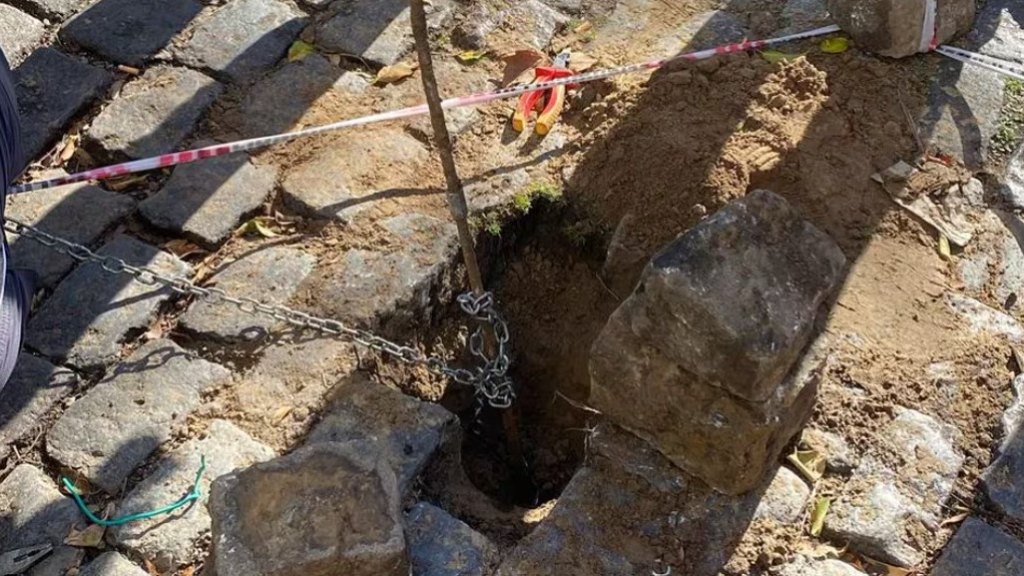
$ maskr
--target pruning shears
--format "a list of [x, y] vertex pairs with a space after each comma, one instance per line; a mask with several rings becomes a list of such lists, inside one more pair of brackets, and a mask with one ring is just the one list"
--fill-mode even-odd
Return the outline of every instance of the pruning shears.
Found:
[[[537, 134], [542, 135], [548, 134], [558, 119], [564, 107], [567, 87], [563, 85], [545, 90], [538, 90], [521, 95], [513, 116], [512, 127], [517, 132], [522, 132], [525, 128], [532, 111], [541, 105], [541, 98], [546, 96], [543, 106], [539, 111], [536, 122], [535, 130]], [[539, 83], [572, 76], [573, 72], [568, 68], [570, 55], [567, 50], [557, 56], [551, 66], [543, 66], [535, 68], [535, 77], [532, 83]]]
[[12, 576], [21, 574], [52, 551], [54, 546], [48, 544], [42, 544], [9, 551], [0, 555], [0, 576]]

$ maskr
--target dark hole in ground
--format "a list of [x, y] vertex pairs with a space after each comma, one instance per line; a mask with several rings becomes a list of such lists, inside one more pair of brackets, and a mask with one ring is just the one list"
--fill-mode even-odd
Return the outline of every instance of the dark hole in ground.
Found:
[[603, 258], [605, 231], [593, 229], [577, 219], [571, 208], [560, 201], [536, 199], [528, 212], [504, 227], [499, 237], [489, 236], [480, 244], [488, 244], [488, 284], [496, 293], [499, 309], [509, 324], [513, 348], [512, 376], [518, 389], [515, 411], [520, 429], [528, 477], [518, 472], [513, 464], [500, 411], [486, 406], [478, 412], [476, 404], [463, 400], [454, 405], [448, 397], [446, 404], [457, 408], [465, 430], [462, 458], [464, 470], [477, 488], [506, 505], [532, 507], [558, 496], [582, 462], [588, 427], [588, 412], [572, 404], [586, 402], [589, 392], [588, 358], [590, 346], [619, 302], [602, 285], [598, 276]]

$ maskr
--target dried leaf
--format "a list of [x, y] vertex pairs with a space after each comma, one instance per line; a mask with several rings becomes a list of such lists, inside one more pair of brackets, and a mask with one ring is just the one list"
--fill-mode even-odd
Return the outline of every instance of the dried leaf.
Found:
[[80, 137], [76, 135], [70, 137], [65, 143], [59, 155], [61, 164], [65, 163], [72, 158], [77, 150], [79, 138]]
[[598, 61], [597, 59], [581, 52], [573, 52], [570, 59], [569, 68], [575, 72], [584, 72], [594, 67]]
[[380, 84], [388, 84], [397, 82], [413, 75], [415, 71], [415, 67], [409, 64], [403, 63], [399, 63], [391, 66], [386, 66], [381, 69], [376, 76], [375, 83]]
[[122, 191], [132, 186], [146, 181], [148, 177], [144, 174], [137, 174], [133, 175], [129, 175], [122, 178], [111, 178], [106, 181], [107, 187], [115, 191]]
[[820, 479], [824, 474], [826, 467], [826, 456], [815, 450], [798, 450], [788, 456], [787, 459], [807, 480], [813, 483]]
[[243, 228], [245, 233], [250, 234], [257, 234], [265, 238], [270, 238], [278, 236], [278, 234], [266, 226], [260, 218], [254, 218], [246, 223]]
[[272, 420], [275, 425], [279, 424], [284, 421], [284, 419], [288, 417], [295, 408], [291, 406], [283, 406], [276, 410], [272, 419]]
[[861, 555], [862, 560], [873, 567], [872, 573], [880, 573], [886, 576], [910, 576], [918, 572], [914, 569], [910, 569], [894, 566], [888, 564], [863, 555]]
[[179, 576], [193, 576], [196, 570], [194, 566], [189, 566], [181, 572]]
[[316, 51], [314, 46], [301, 40], [296, 40], [289, 48], [287, 55], [287, 60], [290, 62], [298, 61], [312, 54]]
[[820, 45], [822, 52], [830, 54], [838, 54], [847, 51], [850, 47], [849, 39], [845, 37], [833, 37], [823, 40]]
[[203, 254], [207, 252], [197, 245], [184, 239], [173, 239], [164, 244], [163, 248], [180, 258], [184, 258], [196, 254]]
[[815, 537], [819, 537], [823, 529], [824, 521], [830, 506], [831, 500], [825, 497], [820, 497], [816, 502], [811, 517], [810, 534]]
[[98, 524], [93, 524], [88, 526], [84, 530], [79, 530], [73, 527], [64, 541], [65, 544], [78, 547], [103, 548], [103, 539], [106, 528]]
[[505, 66], [502, 79], [502, 86], [507, 86], [513, 83], [520, 77], [532, 70], [545, 59], [544, 54], [532, 49], [522, 49], [509, 54], [502, 56], [501, 60]]
[[119, 71], [132, 75], [138, 75], [142, 72], [138, 68], [126, 65], [119, 65], [118, 68]]
[[944, 520], [940, 523], [940, 527], [944, 527], [948, 525], [957, 524], [965, 520], [971, 514], [968, 512], [964, 512], [951, 517]]
[[945, 235], [939, 234], [939, 243], [938, 247], [940, 256], [943, 260], [947, 261], [951, 260], [951, 250], [949, 240]]
[[804, 55], [802, 54], [789, 54], [774, 50], [767, 50], [760, 53], [763, 59], [771, 63], [785, 62], [792, 61]]
[[148, 559], [144, 559], [144, 565], [149, 576], [162, 576], [153, 563]]
[[580, 34], [584, 34], [588, 32], [593, 29], [593, 24], [588, 21], [584, 21], [577, 26], [574, 30], [575, 33]]
[[455, 56], [459, 61], [463, 63], [473, 63], [478, 61], [486, 57], [487, 53], [485, 51], [469, 50]]

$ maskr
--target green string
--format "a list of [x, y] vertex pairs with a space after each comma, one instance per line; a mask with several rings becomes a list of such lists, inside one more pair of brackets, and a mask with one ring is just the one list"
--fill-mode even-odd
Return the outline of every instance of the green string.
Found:
[[62, 483], [71, 494], [80, 509], [92, 523], [106, 527], [122, 525], [130, 522], [147, 519], [175, 511], [202, 497], [200, 482], [206, 467], [205, 456], [201, 456], [201, 463], [196, 475], [193, 487], [190, 493], [178, 501], [155, 510], [131, 515], [119, 518], [107, 520], [98, 518], [87, 507], [83, 500], [79, 491], [67, 477], [62, 477]]

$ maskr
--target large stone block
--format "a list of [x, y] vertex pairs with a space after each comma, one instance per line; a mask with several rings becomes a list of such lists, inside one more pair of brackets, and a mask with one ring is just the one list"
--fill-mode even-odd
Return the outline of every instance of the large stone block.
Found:
[[406, 536], [408, 540], [413, 574], [417, 576], [485, 576], [498, 559], [498, 549], [486, 538], [461, 521], [451, 516], [445, 511], [425, 502], [419, 502], [406, 515]]
[[[409, 17], [409, 5], [403, 0], [346, 0], [333, 3], [338, 9], [336, 15], [320, 24], [316, 33], [318, 46], [328, 51], [349, 54], [379, 65], [392, 65], [412, 50], [414, 44]], [[436, 29], [452, 18], [453, 6], [450, 0], [434, 1], [427, 9], [428, 26]]]
[[140, 567], [134, 564], [118, 552], [111, 551], [103, 554], [98, 557], [81, 569], [80, 576], [144, 576], [148, 573]]
[[637, 290], [613, 315], [593, 346], [591, 362], [591, 403], [612, 420], [651, 442], [671, 460], [723, 492], [736, 493], [754, 488], [785, 445], [810, 416], [827, 350], [823, 340], [808, 348], [817, 310], [838, 282], [846, 260], [833, 242], [794, 212], [783, 199], [767, 191], [758, 191], [732, 204], [675, 241], [648, 264]]
[[0, 5], [0, 46], [9, 62], [16, 63], [30, 50], [41, 41], [45, 33], [45, 28], [42, 22], [19, 10], [7, 5]]
[[55, 483], [39, 469], [29, 464], [21, 464], [14, 468], [0, 485], [0, 550], [6, 551], [27, 546], [49, 543], [55, 546], [61, 544], [75, 523], [83, 519], [75, 503], [61, 494]]
[[1024, 574], [1024, 544], [1001, 530], [991, 526], [976, 518], [968, 518], [959, 529], [933, 567], [931, 576], [1013, 576]]
[[15, 441], [39, 426], [41, 418], [59, 402], [74, 391], [79, 382], [77, 375], [71, 370], [55, 367], [46, 361], [26, 353], [20, 353], [14, 372], [6, 384], [2, 387], [2, 402], [0, 402], [0, 458], [6, 457]]
[[202, 9], [202, 4], [193, 0], [103, 0], [93, 4], [65, 25], [61, 32], [61, 38], [116, 62], [136, 66], [143, 66], [148, 59], [169, 43], [174, 36], [186, 28]]
[[214, 482], [209, 504], [213, 522], [213, 564], [219, 576], [408, 576], [409, 560], [403, 532], [399, 498], [395, 476], [384, 462], [365, 458], [341, 444], [327, 443], [308, 446], [289, 455], [224, 476]]
[[[921, 51], [927, 0], [829, 0], [828, 5], [835, 22], [854, 38], [859, 46], [881, 55], [898, 58], [915, 54]], [[970, 31], [975, 14], [975, 0], [937, 0], [935, 33], [939, 43], [945, 43], [957, 35]], [[928, 33], [925, 44], [929, 42], [932, 33]]]

